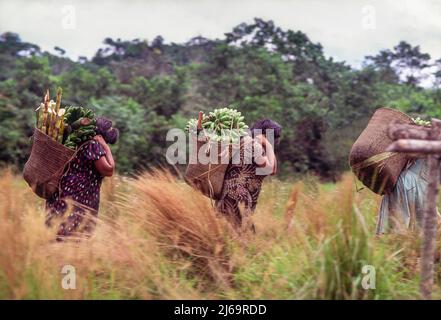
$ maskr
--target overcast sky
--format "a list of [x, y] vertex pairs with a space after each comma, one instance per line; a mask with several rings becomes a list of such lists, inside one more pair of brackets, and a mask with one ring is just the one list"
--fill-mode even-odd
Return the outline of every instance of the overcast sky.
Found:
[[441, 0], [277, 0], [273, 1], [253, 0], [236, 1], [230, 0], [131, 0], [109, 0], [105, 1], [91, 0], [42, 0], [38, 1], [14, 0], [0, 0], [0, 32], [11, 31], [19, 33], [23, 40], [37, 44], [43, 49], [53, 52], [53, 47], [58, 46], [66, 50], [68, 56], [74, 59], [82, 55], [91, 57], [101, 45], [105, 37], [128, 39], [137, 38], [151, 40], [158, 34], [162, 35], [166, 42], [184, 42], [195, 36], [199, 35], [210, 38], [223, 38], [225, 33], [241, 22], [252, 22], [254, 17], [270, 19], [284, 29], [300, 30], [306, 33], [312, 41], [322, 43], [326, 54], [340, 61], [344, 60], [355, 66], [359, 65], [364, 56], [374, 54], [382, 49], [391, 48], [401, 40], [405, 40], [414, 45], [420, 45], [423, 51], [430, 53], [433, 58], [441, 58]]

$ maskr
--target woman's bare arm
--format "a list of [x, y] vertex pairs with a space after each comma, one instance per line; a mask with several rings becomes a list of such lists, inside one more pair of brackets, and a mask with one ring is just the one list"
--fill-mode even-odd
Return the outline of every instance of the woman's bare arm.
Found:
[[107, 154], [94, 162], [95, 166], [98, 171], [101, 175], [109, 177], [113, 175], [115, 167], [115, 164], [112, 153], [110, 148], [103, 138], [99, 135], [97, 135], [94, 139], [102, 145], [106, 153]]
[[276, 173], [277, 167], [277, 160], [274, 151], [273, 147], [264, 137], [265, 141], [265, 145], [264, 146], [266, 154], [267, 161], [267, 165], [272, 169], [271, 175], [273, 175]]
[[255, 163], [260, 167], [267, 167], [272, 168], [271, 175], [275, 174], [277, 170], [277, 162], [273, 147], [263, 135], [259, 135], [255, 137], [259, 144], [260, 143], [265, 151], [265, 155], [261, 155], [259, 158], [261, 159]]

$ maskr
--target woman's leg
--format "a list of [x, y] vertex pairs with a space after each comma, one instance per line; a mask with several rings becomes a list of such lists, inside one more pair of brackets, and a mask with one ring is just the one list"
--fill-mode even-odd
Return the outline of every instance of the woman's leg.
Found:
[[230, 222], [234, 227], [239, 228], [241, 227], [242, 223], [242, 216], [239, 207], [239, 203], [237, 200], [226, 195], [223, 199], [219, 200], [216, 205], [216, 207], [217, 211], [224, 215]]
[[57, 234], [57, 240], [60, 241], [67, 237], [76, 236], [90, 236], [94, 229], [95, 223], [96, 213], [91, 212], [78, 207], [74, 207], [71, 212], [66, 212], [67, 216], [64, 221], [60, 223]]
[[242, 215], [243, 223], [243, 229], [247, 231], [248, 230], [250, 230], [254, 233], [256, 233], [255, 225], [254, 224], [251, 217], [254, 212], [256, 206], [256, 202], [254, 202], [251, 195], [247, 199], [243, 201], [244, 207]]

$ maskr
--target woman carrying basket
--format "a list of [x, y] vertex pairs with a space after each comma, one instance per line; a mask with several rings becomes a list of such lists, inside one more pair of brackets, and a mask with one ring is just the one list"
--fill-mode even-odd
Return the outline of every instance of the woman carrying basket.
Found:
[[[426, 207], [426, 200], [429, 181], [429, 168], [427, 159], [421, 158], [412, 159], [401, 173], [393, 190], [389, 193], [384, 195], [382, 200], [377, 223], [376, 234], [383, 234], [389, 231], [397, 232], [401, 232], [407, 229], [413, 230], [418, 227], [422, 227], [424, 214]], [[441, 217], [438, 211], [438, 218]]]
[[47, 216], [46, 219], [46, 225], [51, 226], [58, 223], [57, 240], [61, 241], [66, 237], [78, 235], [90, 235], [95, 224], [94, 220], [98, 214], [100, 197], [100, 189], [103, 178], [112, 176], [115, 168], [115, 163], [110, 148], [107, 144], [115, 144], [119, 135], [118, 129], [112, 128], [112, 122], [104, 118], [97, 118], [97, 134], [93, 139], [86, 142], [81, 145], [70, 162], [67, 170], [60, 180], [60, 190], [53, 195], [46, 203]]
[[[241, 137], [240, 158], [237, 164], [231, 163], [226, 171], [221, 198], [216, 204], [217, 210], [226, 216], [236, 228], [250, 229], [255, 233], [255, 227], [248, 219], [255, 210], [263, 181], [267, 175], [274, 175], [277, 170], [277, 160], [274, 153], [274, 146], [279, 143], [281, 132], [281, 126], [277, 123], [269, 119], [265, 119], [256, 122], [251, 129], [251, 136]], [[243, 205], [243, 210], [240, 209], [240, 205]], [[252, 158], [247, 160], [248, 155]]]

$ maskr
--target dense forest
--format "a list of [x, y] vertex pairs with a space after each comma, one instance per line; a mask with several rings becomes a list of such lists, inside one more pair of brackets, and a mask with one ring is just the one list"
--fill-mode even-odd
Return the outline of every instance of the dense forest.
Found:
[[[5, 32], [0, 36], [0, 166], [10, 165], [20, 168], [27, 159], [35, 118], [34, 108], [41, 102], [45, 88], [50, 88], [54, 95], [57, 85], [63, 88], [63, 105], [79, 105], [88, 107], [112, 119], [121, 132], [121, 140], [114, 150], [120, 173], [133, 173], [150, 166], [165, 165], [166, 133], [170, 128], [184, 128], [187, 118], [196, 116], [198, 110], [207, 111], [216, 107], [233, 106], [242, 112], [249, 123], [264, 117], [272, 118], [283, 126], [282, 140], [277, 152], [281, 169], [280, 178], [310, 173], [328, 180], [334, 180], [347, 168], [347, 156], [351, 145], [364, 127], [373, 111], [380, 105], [390, 106], [421, 117], [441, 117], [441, 60], [424, 53], [420, 48], [403, 41], [392, 48], [366, 57], [361, 68], [355, 68], [326, 56], [321, 45], [312, 41], [301, 31], [283, 30], [270, 21], [255, 19], [253, 23], [238, 25], [222, 39], [214, 40], [196, 37], [184, 44], [166, 43], [160, 35], [151, 41], [138, 39], [128, 40], [106, 38], [103, 45], [90, 60], [82, 56], [76, 61], [69, 59], [62, 48], [55, 47], [56, 55], [42, 51], [37, 45], [22, 41], [17, 33]], [[432, 86], [423, 86], [430, 79]]]

